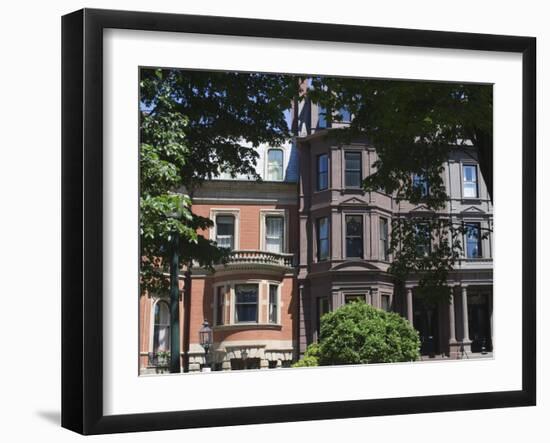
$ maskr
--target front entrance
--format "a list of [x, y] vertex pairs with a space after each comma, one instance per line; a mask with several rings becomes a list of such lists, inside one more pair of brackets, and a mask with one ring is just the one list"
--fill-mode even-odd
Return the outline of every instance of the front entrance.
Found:
[[419, 333], [421, 343], [421, 347], [420, 351], [422, 355], [436, 356], [434, 355], [439, 352], [439, 337], [438, 306], [425, 303], [423, 299], [419, 297], [414, 297], [414, 316], [413, 321], [414, 327]]
[[490, 321], [489, 298], [488, 294], [473, 294], [468, 296], [468, 311], [469, 333], [470, 340], [472, 341], [471, 348], [472, 352], [491, 352], [492, 350], [491, 330]]

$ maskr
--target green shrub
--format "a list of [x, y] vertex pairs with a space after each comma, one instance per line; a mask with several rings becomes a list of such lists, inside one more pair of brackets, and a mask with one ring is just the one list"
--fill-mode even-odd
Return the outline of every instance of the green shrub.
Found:
[[314, 343], [315, 344], [311, 344], [307, 347], [303, 358], [292, 365], [292, 367], [305, 367], [318, 366], [319, 364], [318, 354], [319, 350], [319, 345]]
[[363, 302], [355, 302], [341, 307], [324, 315], [321, 319], [321, 327], [317, 358], [320, 365], [331, 365], [377, 363], [412, 361], [419, 359], [420, 340], [417, 332], [406, 319], [397, 314], [377, 309]]

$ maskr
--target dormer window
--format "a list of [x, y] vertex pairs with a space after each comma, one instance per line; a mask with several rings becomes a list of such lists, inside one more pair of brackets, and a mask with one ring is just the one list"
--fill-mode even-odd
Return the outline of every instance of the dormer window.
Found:
[[269, 149], [267, 159], [267, 181], [283, 181], [283, 151], [280, 149]]
[[463, 165], [463, 198], [478, 198], [478, 188], [477, 169], [477, 165]]

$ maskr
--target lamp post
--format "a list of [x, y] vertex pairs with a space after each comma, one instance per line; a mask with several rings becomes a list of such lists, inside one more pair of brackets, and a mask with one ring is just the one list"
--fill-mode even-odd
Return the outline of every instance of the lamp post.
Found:
[[212, 328], [210, 328], [208, 321], [205, 319], [202, 326], [199, 330], [199, 341], [201, 345], [205, 351], [205, 366], [202, 371], [205, 372], [210, 372], [211, 369], [208, 363], [208, 353], [211, 346], [213, 342], [213, 337]]

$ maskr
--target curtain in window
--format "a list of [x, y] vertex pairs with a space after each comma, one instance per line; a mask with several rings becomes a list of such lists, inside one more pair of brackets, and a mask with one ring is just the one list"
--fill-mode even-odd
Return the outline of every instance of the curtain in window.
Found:
[[267, 177], [267, 180], [272, 181], [283, 181], [283, 151], [279, 149], [270, 149], [268, 152]]
[[223, 247], [231, 249], [234, 249], [234, 217], [230, 215], [221, 215], [216, 217], [216, 241], [219, 247]]
[[283, 217], [266, 217], [266, 250], [270, 252], [280, 253], [283, 252], [283, 241], [284, 221]]
[[154, 327], [153, 348], [153, 352], [156, 353], [163, 351], [170, 351], [170, 314], [168, 304], [162, 301], [156, 303], [154, 307]]

